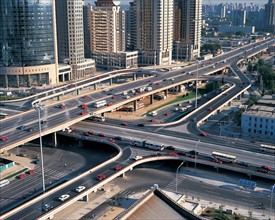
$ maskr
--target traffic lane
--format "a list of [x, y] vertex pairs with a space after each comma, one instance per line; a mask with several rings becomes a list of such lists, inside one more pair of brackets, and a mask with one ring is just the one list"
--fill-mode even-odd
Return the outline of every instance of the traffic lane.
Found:
[[[196, 145], [199, 142], [196, 140], [189, 140], [181, 138], [181, 136], [169, 136], [165, 134], [161, 134], [150, 132], [145, 132], [138, 130], [133, 130], [128, 128], [122, 127], [115, 127], [108, 125], [101, 124], [97, 124], [93, 123], [94, 131], [102, 132], [110, 135], [110, 128], [112, 131], [111, 135], [126, 137], [129, 139], [138, 140], [149, 140], [157, 143], [161, 143], [167, 146], [173, 146], [185, 150], [194, 150]], [[219, 152], [237, 156], [237, 160], [242, 161], [248, 162], [252, 164], [256, 164], [261, 165], [267, 164], [274, 168], [275, 168], [274, 160], [274, 156], [265, 154], [252, 152], [247, 149], [246, 150], [238, 149], [238, 146], [234, 146], [234, 148], [225, 146], [208, 143], [200, 142], [197, 146], [197, 151], [206, 154], [210, 155], [214, 150]], [[75, 128], [82, 130], [89, 130], [91, 127], [91, 123], [83, 122], [75, 124]], [[257, 161], [255, 161], [255, 157], [257, 157]]]

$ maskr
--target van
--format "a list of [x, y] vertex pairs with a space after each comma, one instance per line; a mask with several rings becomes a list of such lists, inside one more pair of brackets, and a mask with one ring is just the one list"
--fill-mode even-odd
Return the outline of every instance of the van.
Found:
[[155, 116], [159, 114], [155, 111], [153, 111], [149, 113], [149, 115], [154, 116]]

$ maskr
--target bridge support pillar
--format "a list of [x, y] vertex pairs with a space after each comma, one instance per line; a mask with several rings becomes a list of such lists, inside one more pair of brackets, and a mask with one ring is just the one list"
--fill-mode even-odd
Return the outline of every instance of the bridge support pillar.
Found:
[[178, 85], [177, 88], [177, 92], [180, 93], [181, 91], [181, 85]]
[[136, 99], [133, 104], [134, 108], [134, 112], [138, 111], [137, 110], [137, 103], [138, 103]]
[[247, 174], [247, 175], [249, 178], [250, 180], [252, 177], [252, 175], [251, 174]]
[[90, 196], [86, 195], [83, 197], [83, 201], [88, 202], [89, 202], [89, 197]]
[[53, 146], [56, 147], [57, 147], [57, 134], [55, 131], [52, 135]]
[[76, 91], [76, 95], [80, 95], [80, 89], [77, 89]]
[[100, 116], [105, 117], [105, 113], [104, 112], [100, 114], [102, 115]]
[[125, 177], [125, 173], [123, 173], [122, 175], [123, 179]]
[[219, 169], [220, 168], [216, 167], [215, 166], [217, 173], [219, 173]]
[[133, 74], [133, 81], [136, 81], [136, 74]]
[[112, 86], [113, 82], [112, 77], [110, 80], [110, 86]]
[[94, 90], [97, 90], [97, 84], [94, 84]]
[[145, 76], [143, 72], [142, 77], [143, 79]]
[[132, 167], [128, 170], [131, 171], [133, 170], [133, 167]]
[[60, 101], [61, 100], [61, 96], [57, 96], [57, 101]]
[[164, 93], [167, 98], [168, 96], [168, 89], [164, 90]]
[[154, 100], [153, 95], [150, 95], [150, 104], [153, 104], [154, 102]]

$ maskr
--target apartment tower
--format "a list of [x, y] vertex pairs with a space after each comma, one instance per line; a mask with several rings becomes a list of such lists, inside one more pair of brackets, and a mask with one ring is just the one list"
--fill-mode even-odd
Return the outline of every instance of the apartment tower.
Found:
[[269, 0], [267, 4], [265, 6], [265, 17], [267, 28], [266, 28], [267, 30], [265, 31], [271, 31], [269, 32], [275, 33], [275, 0]]
[[[145, 66], [148, 65], [157, 65], [170, 64], [172, 59], [173, 26], [173, 0], [134, 0], [130, 5], [130, 9], [129, 14], [130, 18], [126, 19], [131, 23], [127, 27], [131, 26], [129, 35], [132, 40], [126, 46], [133, 49], [139, 51], [139, 65]], [[136, 37], [132, 38], [134, 35], [135, 33]]]
[[175, 29], [173, 38], [174, 42], [173, 47], [173, 58], [176, 60], [192, 60], [200, 57], [201, 36], [202, 14], [202, 0], [175, 0], [174, 3], [175, 4], [174, 9], [175, 10], [174, 17], [175, 22], [174, 23], [174, 29]]

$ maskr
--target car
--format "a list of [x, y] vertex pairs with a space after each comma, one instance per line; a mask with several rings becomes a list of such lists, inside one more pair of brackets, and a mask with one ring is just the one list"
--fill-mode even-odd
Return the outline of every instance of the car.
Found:
[[243, 166], [247, 166], [245, 167], [249, 166], [249, 163], [245, 162], [241, 162], [243, 161], [239, 162], [239, 165]]
[[269, 170], [263, 169], [261, 168], [257, 170], [259, 172], [268, 174], [269, 172]]
[[123, 98], [128, 99], [131, 97], [128, 95]]
[[151, 116], [157, 116], [158, 115], [157, 111], [153, 111], [148, 114]]
[[175, 150], [175, 147], [171, 146], [167, 146], [166, 149], [171, 150]]
[[200, 132], [200, 136], [207, 137], [207, 133], [206, 132], [202, 132], [201, 134]]
[[27, 130], [28, 132], [32, 132], [36, 129], [32, 128], [28, 128]]
[[120, 136], [115, 136], [114, 139], [118, 140], [122, 140], [124, 139]]
[[37, 170], [31, 169], [27, 172], [30, 174], [34, 174], [36, 171]]
[[88, 95], [86, 95], [81, 98], [87, 99], [88, 97]]
[[223, 163], [221, 160], [217, 159], [213, 159], [213, 162], [221, 164]]
[[80, 193], [81, 192], [87, 188], [84, 186], [78, 186], [75, 190], [75, 191]]
[[113, 95], [115, 96], [112, 96], [112, 99], [117, 99], [117, 96]]
[[1, 136], [1, 141], [7, 141], [8, 140], [8, 136], [3, 136], [2, 138]]
[[58, 200], [63, 202], [64, 201], [70, 198], [70, 195], [66, 194], [62, 195], [58, 198]]
[[43, 211], [50, 211], [48, 210], [53, 209], [53, 206], [50, 204], [45, 204], [43, 207]]
[[40, 160], [38, 159], [33, 162], [35, 164], [39, 164], [40, 162]]
[[46, 120], [42, 120], [41, 123], [42, 124], [46, 124], [48, 122]]
[[67, 105], [63, 104], [62, 104], [58, 106], [58, 108], [63, 109], [67, 108]]
[[111, 103], [107, 103], [107, 106], [112, 106], [114, 104], [110, 102]]
[[262, 165], [261, 168], [267, 170], [267, 171], [271, 171], [271, 167], [270, 166]]
[[122, 123], [121, 124], [121, 125], [126, 126], [128, 126], [128, 123], [124, 122]]
[[20, 125], [22, 126], [17, 127], [17, 129], [22, 130], [24, 130], [26, 127], [24, 125]]
[[99, 136], [104, 137], [108, 136], [104, 133], [99, 133]]
[[189, 156], [193, 158], [199, 155], [199, 153], [197, 151], [193, 150], [192, 150], [188, 152]]
[[89, 129], [88, 134], [92, 135], [96, 133], [95, 132], [91, 130], [90, 131]]
[[143, 159], [143, 157], [138, 155], [134, 157], [134, 160], [138, 161], [137, 160]]
[[169, 116], [170, 115], [169, 111], [168, 113], [165, 113], [165, 116]]
[[109, 138], [108, 141], [112, 143], [115, 143], [115, 140], [111, 138]]
[[176, 151], [176, 154], [183, 156], [186, 156], [186, 152], [182, 151]]
[[100, 174], [97, 176], [97, 180], [101, 180], [100, 181], [104, 179], [105, 179], [106, 176], [104, 174]]
[[176, 153], [175, 152], [172, 152], [168, 155], [170, 156], [177, 157], [180, 156]]
[[26, 174], [24, 173], [21, 174], [17, 177], [20, 179], [24, 179], [26, 176]]
[[20, 153], [16, 156], [25, 157], [27, 157], [27, 154], [25, 153]]
[[211, 107], [207, 110], [212, 111], [214, 109]]
[[83, 112], [82, 110], [81, 115], [86, 115], [88, 113], [84, 111]]
[[137, 126], [142, 127], [146, 126], [145, 125], [145, 124], [140, 123], [142, 124], [137, 124]]
[[118, 165], [116, 165], [115, 168], [116, 171], [118, 171], [122, 169], [122, 167]]

